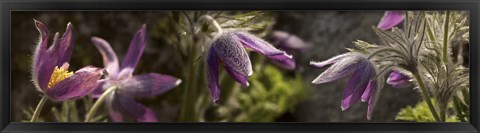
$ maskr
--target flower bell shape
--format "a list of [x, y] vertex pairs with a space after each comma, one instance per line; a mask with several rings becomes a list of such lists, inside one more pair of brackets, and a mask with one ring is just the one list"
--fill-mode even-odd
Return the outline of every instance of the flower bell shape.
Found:
[[386, 11], [384, 15], [381, 19], [377, 27], [382, 30], [387, 30], [392, 28], [401, 23], [404, 19], [404, 17], [402, 11]]
[[136, 66], [140, 60], [140, 58], [144, 51], [148, 38], [147, 36], [146, 25], [143, 25], [133, 38], [131, 42], [127, 53], [121, 65], [116, 54], [108, 42], [103, 39], [96, 37], [92, 37], [92, 41], [101, 54], [103, 59], [104, 66], [107, 73], [106, 79], [102, 79], [93, 94], [93, 98], [98, 98], [107, 89], [113, 87], [117, 88], [113, 93], [106, 98], [106, 101], [109, 108], [109, 112], [111, 117], [114, 122], [120, 122], [124, 121], [124, 116], [134, 118], [140, 122], [154, 122], [158, 121], [156, 116], [153, 110], [135, 101], [134, 98], [138, 98], [153, 97], [164, 93], [170, 90], [180, 84], [181, 80], [171, 76], [154, 73], [143, 74], [134, 76], [132, 75]]
[[372, 114], [374, 106], [376, 103], [376, 99], [373, 94], [378, 90], [380, 86], [375, 78], [376, 73], [376, 69], [374, 65], [364, 55], [357, 53], [346, 53], [329, 59], [321, 62], [311, 62], [310, 64], [315, 67], [323, 67], [332, 64], [332, 65], [315, 79], [311, 82], [314, 84], [320, 84], [334, 81], [344, 77], [350, 76], [348, 83], [344, 91], [342, 100], [341, 105], [342, 110], [346, 110], [352, 105], [359, 101], [368, 102], [367, 119], [371, 119]]
[[276, 43], [278, 48], [283, 49], [289, 50], [302, 51], [306, 50], [312, 47], [312, 44], [306, 42], [299, 37], [297, 36], [284, 31], [273, 31], [270, 37], [270, 39], [275, 45]]
[[91, 93], [97, 84], [97, 80], [101, 79], [102, 69], [91, 66], [84, 67], [75, 72], [68, 72], [69, 65], [68, 63], [71, 57], [72, 51], [73, 51], [74, 41], [72, 34], [73, 25], [68, 22], [66, 30], [62, 37], [60, 38], [58, 33], [55, 34], [52, 45], [48, 48], [48, 29], [42, 22], [35, 20], [35, 26], [40, 33], [40, 37], [33, 56], [32, 71], [32, 76], [35, 86], [52, 100], [61, 101], [77, 99]]
[[410, 80], [409, 82], [410, 78], [409, 77], [397, 71], [393, 70], [389, 75], [387, 79], [387, 84], [388, 84], [396, 88], [405, 88], [411, 85]]
[[247, 52], [246, 48], [261, 54], [272, 60], [275, 60], [276, 62], [289, 67], [295, 67], [294, 61], [291, 56], [287, 54], [283, 51], [277, 49], [267, 42], [253, 35], [246, 32], [240, 31], [235, 31], [233, 32], [226, 32], [219, 35], [214, 38], [208, 52], [207, 59], [207, 73], [208, 87], [212, 98], [214, 103], [218, 103], [220, 95], [220, 86], [218, 82], [218, 66], [221, 61], [225, 69], [232, 78], [244, 86], [248, 86], [249, 84], [247, 80], [248, 76], [252, 75], [252, 65]]

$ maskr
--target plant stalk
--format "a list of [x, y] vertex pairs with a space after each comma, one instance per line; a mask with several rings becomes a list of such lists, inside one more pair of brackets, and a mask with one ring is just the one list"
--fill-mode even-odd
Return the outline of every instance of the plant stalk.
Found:
[[448, 11], [446, 11], [445, 21], [444, 28], [444, 32], [443, 47], [443, 58], [442, 58], [444, 62], [447, 62], [448, 56], [448, 36], [449, 24], [450, 12]]
[[37, 105], [37, 106], [30, 121], [31, 122], [36, 122], [38, 120], [40, 113], [43, 108], [45, 104], [48, 99], [47, 95], [44, 95]]
[[113, 87], [108, 88], [97, 100], [93, 105], [88, 112], [84, 121], [85, 122], [90, 122], [90, 121], [93, 117], [93, 116], [96, 112], [100, 106], [106, 98], [106, 97], [117, 89], [117, 87], [115, 86], [111, 86]]
[[441, 120], [435, 109], [435, 107], [434, 107], [432, 102], [431, 99], [430, 95], [422, 79], [418, 72], [414, 72], [413, 74], [416, 79], [417, 80], [424, 97], [424, 99], [426, 102], [434, 118], [437, 122], [441, 122]]

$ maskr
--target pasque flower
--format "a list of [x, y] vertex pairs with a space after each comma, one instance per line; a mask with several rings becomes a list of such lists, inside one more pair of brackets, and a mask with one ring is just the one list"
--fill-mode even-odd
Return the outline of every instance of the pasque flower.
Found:
[[391, 28], [396, 26], [401, 23], [404, 19], [404, 17], [402, 11], [386, 11], [384, 15], [381, 19], [378, 25], [376, 26], [380, 29], [385, 30], [391, 29]]
[[127, 53], [121, 65], [116, 54], [113, 50], [108, 42], [98, 37], [92, 37], [92, 41], [103, 57], [103, 61], [105, 69], [108, 74], [105, 79], [102, 79], [93, 94], [93, 97], [98, 97], [109, 89], [115, 89], [111, 94], [107, 95], [106, 100], [112, 120], [116, 122], [120, 122], [124, 120], [124, 116], [130, 117], [142, 122], [153, 122], [157, 121], [155, 113], [149, 108], [135, 101], [134, 98], [139, 98], [152, 97], [168, 91], [181, 83], [181, 80], [171, 76], [155, 73], [151, 73], [134, 76], [132, 74], [139, 61], [142, 54], [147, 43], [147, 36], [146, 27], [144, 24], [141, 29], [135, 35], [131, 42]]
[[409, 86], [410, 84], [411, 86], [410, 80], [409, 82], [410, 78], [409, 77], [395, 70], [393, 70], [389, 75], [387, 79], [387, 84], [388, 84], [396, 88], [404, 88]]
[[368, 60], [366, 56], [359, 53], [349, 52], [351, 53], [342, 54], [321, 62], [311, 62], [310, 65], [317, 67], [323, 67], [327, 65], [332, 64], [332, 65], [315, 79], [311, 82], [314, 84], [320, 84], [334, 81], [347, 76], [351, 76], [344, 91], [342, 100], [341, 105], [342, 110], [346, 110], [352, 105], [359, 101], [368, 102], [367, 119], [371, 119], [372, 112], [378, 98], [377, 92], [380, 92], [381, 86], [375, 78], [376, 76], [376, 69], [374, 65]]
[[97, 80], [101, 78], [102, 69], [91, 66], [84, 67], [75, 72], [70, 72], [68, 63], [71, 57], [74, 45], [74, 39], [72, 34], [73, 27], [71, 23], [68, 23], [66, 30], [62, 37], [57, 33], [55, 34], [52, 45], [48, 48], [48, 29], [42, 22], [35, 20], [35, 25], [40, 33], [40, 37], [33, 56], [32, 73], [33, 81], [36, 87], [51, 99], [53, 100], [60, 101], [71, 100], [79, 98], [91, 93], [97, 84]]
[[224, 65], [225, 69], [234, 80], [247, 87], [249, 84], [247, 80], [248, 76], [253, 75], [252, 66], [247, 52], [245, 48], [250, 49], [265, 56], [270, 59], [274, 60], [279, 63], [283, 65], [290, 66], [295, 66], [294, 61], [291, 56], [287, 54], [283, 51], [277, 49], [267, 42], [253, 35], [246, 32], [238, 31], [232, 32], [226, 32], [219, 35], [214, 38], [210, 48], [208, 52], [207, 59], [207, 74], [208, 86], [212, 98], [215, 103], [218, 103], [220, 95], [220, 87], [218, 81], [218, 66], [220, 61]]

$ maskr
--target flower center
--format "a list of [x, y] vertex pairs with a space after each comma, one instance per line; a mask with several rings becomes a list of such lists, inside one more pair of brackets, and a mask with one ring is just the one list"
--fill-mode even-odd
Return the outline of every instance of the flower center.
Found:
[[47, 87], [50, 88], [61, 81], [71, 76], [72, 74], [73, 76], [73, 72], [69, 72], [67, 68], [61, 67], [59, 69], [58, 65], [57, 67], [55, 67], [50, 80]]

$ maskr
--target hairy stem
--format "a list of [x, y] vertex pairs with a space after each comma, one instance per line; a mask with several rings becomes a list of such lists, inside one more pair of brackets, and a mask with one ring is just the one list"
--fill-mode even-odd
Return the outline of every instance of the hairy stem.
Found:
[[390, 52], [388, 51], [393, 52], [398, 54], [402, 57], [407, 58], [409, 57], [400, 51], [396, 49], [392, 48], [382, 48], [384, 49], [380, 49], [376, 51], [375, 51], [372, 53], [368, 55], [367, 59], [369, 59], [369, 60], [375, 56], [375, 55], [385, 52]]
[[443, 58], [442, 58], [444, 62], [447, 62], [448, 52], [448, 38], [449, 22], [450, 12], [448, 11], [446, 11], [445, 21], [443, 22], [445, 22], [444, 27], [444, 32], [443, 47]]
[[431, 100], [431, 97], [421, 77], [418, 72], [414, 72], [413, 74], [416, 79], [418, 82], [420, 88], [422, 92], [424, 99], [426, 102], [434, 118], [437, 122], [441, 122], [441, 120], [435, 109]]
[[96, 112], [100, 106], [106, 98], [106, 97], [117, 89], [117, 87], [115, 86], [111, 86], [113, 87], [108, 88], [97, 100], [93, 105], [88, 112], [84, 121], [85, 122], [90, 122]]
[[45, 94], [39, 102], [36, 108], [30, 121], [31, 122], [36, 122], [38, 120], [40, 113], [43, 108], [43, 107], [48, 99], [48, 98]]
[[[215, 19], [209, 15], [204, 15], [199, 18], [199, 22], [204, 21], [202, 20], [208, 21], [216, 30], [218, 35], [219, 34], [223, 33], [223, 31], [221, 27]], [[196, 32], [198, 32], [197, 30]]]

